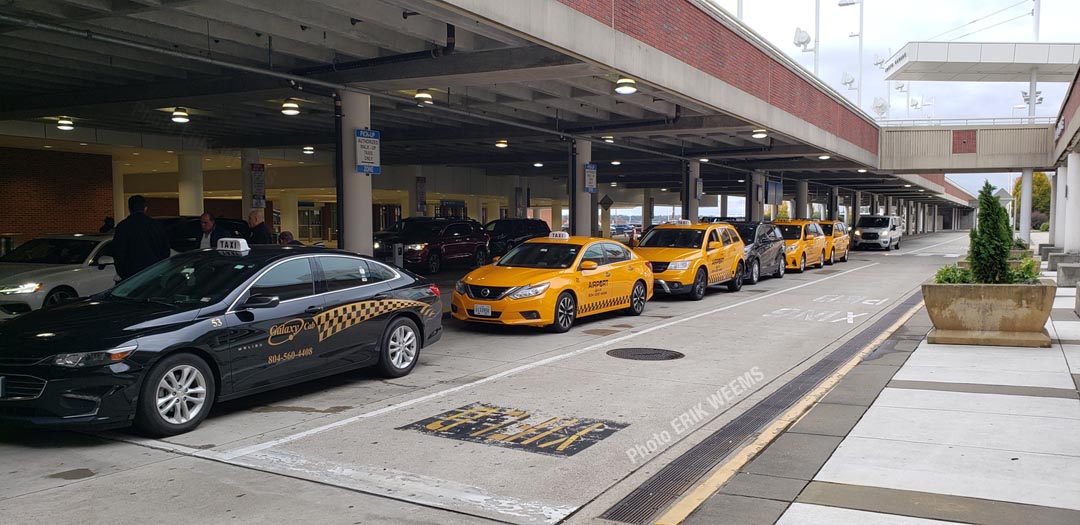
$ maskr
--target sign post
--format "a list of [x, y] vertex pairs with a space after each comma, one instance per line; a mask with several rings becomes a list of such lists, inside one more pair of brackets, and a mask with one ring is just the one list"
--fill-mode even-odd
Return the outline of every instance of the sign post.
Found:
[[585, 165], [585, 174], [584, 189], [586, 193], [593, 194], [597, 193], [598, 190], [597, 185], [597, 165], [593, 163], [589, 163]]
[[364, 129], [356, 129], [356, 169], [357, 173], [372, 174], [381, 174], [380, 143], [381, 135], [379, 131]]

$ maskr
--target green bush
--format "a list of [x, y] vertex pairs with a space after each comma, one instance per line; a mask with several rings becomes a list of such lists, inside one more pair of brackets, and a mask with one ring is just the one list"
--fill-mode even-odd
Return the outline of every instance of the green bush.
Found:
[[1050, 228], [1050, 224], [1047, 222], [1045, 222], [1039, 226], [1039, 231], [1044, 232], [1048, 232]]
[[935, 275], [935, 282], [939, 284], [970, 284], [974, 281], [970, 270], [951, 265], [940, 268]]
[[1041, 275], [1040, 266], [1039, 261], [1033, 258], [1026, 258], [1021, 263], [1019, 268], [1015, 270], [1010, 270], [1010, 283], [1030, 283], [1037, 282]]
[[1013, 249], [1029, 250], [1030, 246], [1027, 242], [1020, 238], [1015, 238]]
[[971, 272], [974, 282], [985, 284], [999, 284], [1009, 282], [1011, 278], [1008, 263], [1011, 248], [1014, 244], [1011, 228], [1009, 224], [1007, 212], [993, 193], [994, 187], [986, 181], [979, 194], [979, 202], [978, 225], [970, 232], [971, 246], [970, 250]]

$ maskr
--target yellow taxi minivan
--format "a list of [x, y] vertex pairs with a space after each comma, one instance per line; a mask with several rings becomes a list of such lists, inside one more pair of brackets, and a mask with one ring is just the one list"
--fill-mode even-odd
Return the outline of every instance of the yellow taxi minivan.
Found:
[[785, 256], [787, 263], [787, 268], [803, 272], [809, 262], [819, 268], [823, 267], [826, 261], [826, 238], [820, 226], [815, 222], [807, 220], [778, 220], [774, 222], [779, 228], [785, 241]]
[[833, 265], [836, 261], [847, 262], [850, 249], [850, 238], [847, 225], [841, 221], [819, 221], [818, 225], [822, 230], [826, 240], [826, 247], [827, 253], [826, 264]]
[[685, 220], [655, 226], [635, 244], [634, 251], [651, 262], [657, 293], [672, 294], [686, 294], [690, 300], [699, 300], [703, 298], [708, 287], [712, 285], [726, 283], [730, 291], [740, 291], [745, 277], [744, 245], [735, 228], [727, 223], [693, 223]]
[[511, 325], [543, 326], [557, 333], [568, 331], [578, 318], [606, 312], [623, 311], [630, 315], [640, 315], [653, 294], [653, 274], [648, 261], [635, 254], [621, 243], [608, 239], [572, 236], [564, 232], [552, 232], [548, 236], [529, 240], [513, 248], [504, 256], [471, 272], [456, 283], [452, 299], [451, 310], [453, 318], [466, 322]]

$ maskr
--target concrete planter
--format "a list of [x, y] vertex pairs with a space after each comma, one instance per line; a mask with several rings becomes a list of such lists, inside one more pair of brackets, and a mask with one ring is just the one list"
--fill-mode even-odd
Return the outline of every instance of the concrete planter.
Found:
[[1057, 287], [1051, 280], [1043, 279], [1037, 284], [994, 285], [974, 284], [939, 284], [928, 282], [921, 285], [926, 308], [934, 327], [928, 336], [928, 342], [935, 344], [952, 344], [1031, 347], [1051, 347], [1051, 341], [1045, 325], [1051, 314]]

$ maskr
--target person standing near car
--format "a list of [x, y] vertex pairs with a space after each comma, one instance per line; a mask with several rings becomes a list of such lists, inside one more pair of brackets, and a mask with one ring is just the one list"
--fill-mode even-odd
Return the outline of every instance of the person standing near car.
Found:
[[249, 212], [248, 219], [248, 223], [251, 228], [248, 241], [251, 244], [275, 244], [275, 239], [269, 228], [265, 223], [263, 219], [263, 209], [254, 209]]
[[201, 231], [199, 249], [211, 248], [215, 248], [219, 240], [228, 236], [228, 232], [225, 229], [217, 227], [215, 219], [208, 213], [203, 213], [200, 218], [200, 227]]
[[162, 225], [146, 214], [147, 207], [145, 198], [140, 195], [133, 195], [128, 201], [130, 215], [116, 226], [111, 246], [114, 256], [117, 275], [123, 280], [156, 263], [169, 257], [170, 249], [166, 232]]

